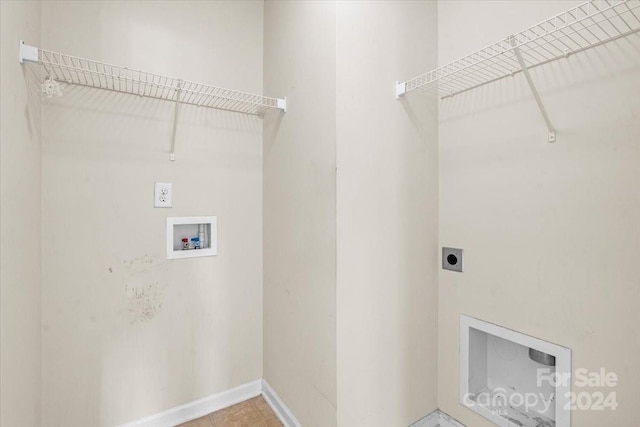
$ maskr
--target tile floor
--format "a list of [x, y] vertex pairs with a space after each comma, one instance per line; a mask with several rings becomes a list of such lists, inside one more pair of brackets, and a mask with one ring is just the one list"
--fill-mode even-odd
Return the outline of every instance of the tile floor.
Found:
[[187, 422], [176, 427], [282, 427], [282, 424], [268, 405], [261, 395], [254, 398], [194, 420]]

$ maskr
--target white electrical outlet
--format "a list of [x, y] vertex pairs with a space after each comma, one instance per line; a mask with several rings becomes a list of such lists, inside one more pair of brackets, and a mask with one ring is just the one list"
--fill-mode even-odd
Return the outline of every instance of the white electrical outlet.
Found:
[[154, 201], [154, 207], [164, 208], [168, 208], [172, 207], [172, 183], [161, 183], [155, 182]]

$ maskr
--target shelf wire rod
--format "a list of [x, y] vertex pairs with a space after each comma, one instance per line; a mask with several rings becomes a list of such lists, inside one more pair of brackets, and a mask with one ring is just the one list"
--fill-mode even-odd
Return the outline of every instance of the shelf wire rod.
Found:
[[91, 75], [91, 80], [93, 80], [93, 86], [98, 88], [103, 86], [100, 82], [100, 75], [98, 71], [98, 67], [96, 67], [96, 64], [92, 62], [87, 62], [87, 66], [91, 72], [92, 70], [93, 72]]
[[137, 94], [140, 96], [142, 96], [144, 92], [144, 90], [142, 84], [143, 80], [142, 77], [142, 73], [139, 69], [138, 73], [137, 86]]
[[207, 107], [216, 108], [216, 102], [220, 99], [219, 96], [218, 91], [212, 91], [211, 95], [210, 96], [207, 100]]
[[438, 81], [442, 83], [447, 87], [450, 87], [456, 90], [462, 89], [466, 86], [470, 85], [474, 85], [484, 80], [485, 79], [474, 78], [474, 74], [478, 74], [484, 76], [486, 80], [491, 78], [491, 76], [487, 74], [481, 69], [473, 70], [475, 69], [468, 69], [463, 73], [447, 75]]
[[101, 86], [102, 84], [102, 80], [104, 77], [104, 85], [106, 89], [116, 90], [115, 82], [114, 81], [112, 75], [113, 77], [113, 67], [109, 66], [110, 67], [106, 67], [103, 63], [102, 68], [102, 76], [99, 77], [100, 83]]
[[203, 100], [207, 98], [211, 92], [211, 87], [205, 87], [205, 90], [201, 92], [200, 96], [196, 99], [196, 103], [198, 106], [202, 105], [204, 101]]
[[208, 106], [213, 108], [217, 108], [220, 106], [218, 105], [222, 99], [218, 93], [216, 93], [209, 101], [209, 105]]
[[154, 82], [156, 91], [155, 92], [157, 98], [161, 99], [165, 99], [164, 94], [166, 87], [166, 78], [160, 77], [157, 82]]
[[625, 1], [624, 5], [631, 14], [635, 17], [638, 22], [640, 22], [640, 17], [634, 13], [633, 8], [630, 8], [628, 3], [626, 2]]
[[237, 108], [239, 104], [237, 100], [230, 97], [229, 97], [223, 101], [223, 104], [226, 109], [230, 109]]
[[49, 68], [47, 71], [49, 75], [49, 77], [54, 79], [58, 79], [58, 76], [54, 68], [54, 64], [50, 58], [46, 57], [46, 61], [49, 66]]
[[68, 57], [69, 62], [67, 64], [68, 68], [67, 69], [68, 72], [70, 77], [68, 81], [68, 83], [73, 84], [80, 81], [80, 78], [78, 72], [77, 72], [75, 63], [73, 59], [74, 58]]
[[541, 52], [539, 50], [540, 46], [538, 45], [538, 41], [537, 41], [523, 48], [519, 48], [523, 56], [525, 56], [533, 63], [542, 62], [549, 59], [551, 57], [556, 57], [555, 53], [550, 56], [546, 56]]
[[[564, 55], [569, 51], [573, 49], [562, 39], [563, 38], [555, 35], [554, 36], [554, 41], [556, 41], [563, 46], [563, 49], [558, 48], [562, 53]], [[558, 30], [558, 31], [562, 36], [564, 33], [564, 28]]]
[[43, 66], [47, 75], [48, 78], [56, 78], [52, 75], [55, 74], [50, 70], [48, 66], [43, 63]]
[[[437, 82], [440, 93], [444, 96], [452, 96], [465, 90], [465, 88], [468, 86], [458, 81], [452, 76], [449, 76], [442, 79]], [[475, 82], [470, 84], [472, 84], [476, 87], [483, 83], [479, 82]]]
[[[457, 93], [464, 91], [470, 85], [476, 87], [485, 83], [485, 82], [495, 80], [497, 76], [484, 74], [485, 78], [483, 79], [473, 78], [473, 74], [474, 70], [471, 68], [464, 71], [461, 79], [455, 74], [449, 75], [442, 78], [437, 82], [440, 84], [441, 93], [446, 96], [452, 96]], [[466, 85], [462, 82], [460, 80], [466, 81]]]
[[225, 108], [230, 109], [237, 108], [237, 107], [239, 104], [239, 102], [237, 98], [233, 98], [232, 94], [228, 94], [228, 90], [227, 93], [228, 95], [225, 104]]
[[430, 86], [424, 86], [417, 89], [417, 90], [425, 93], [431, 95], [435, 95], [439, 97], [440, 96], [439, 89], [438, 87]]
[[[431, 81], [437, 81], [442, 78], [441, 74], [440, 73], [444, 70], [449, 70], [449, 68], [454, 66], [452, 62], [438, 69], [434, 70], [435, 72], [436, 70], [436, 77]], [[454, 72], [460, 72], [472, 66], [470, 65], [475, 65], [475, 61], [473, 64], [465, 65], [455, 69], [454, 71], [446, 71], [443, 75], [448, 75], [453, 73]], [[492, 56], [496, 56], [501, 54], [503, 53], [496, 54]]]
[[238, 106], [243, 104], [237, 99], [229, 99], [226, 105], [226, 108], [231, 109], [239, 108], [240, 107]]
[[496, 59], [491, 59], [491, 60], [480, 62], [475, 63], [471, 65], [465, 70], [458, 73], [463, 77], [470, 76], [471, 79], [474, 73], [480, 74], [486, 78], [491, 78], [495, 77], [491, 74], [491, 67], [500, 62]]
[[564, 50], [557, 47], [553, 42], [553, 41], [558, 39], [555, 36], [555, 29], [553, 33], [540, 34], [534, 33], [537, 37], [531, 39], [519, 45], [521, 52], [525, 53], [526, 52], [533, 51], [537, 54], [544, 60], [549, 59], [549, 56], [544, 56], [542, 52], [538, 52], [533, 48], [538, 48], [545, 51], [552, 57], [556, 57], [558, 54], [549, 49], [554, 49], [559, 50], [560, 54], [564, 54]]
[[149, 85], [148, 78], [149, 80], [149, 75], [148, 73], [144, 73], [144, 77], [143, 94], [145, 96], [147, 96], [147, 89], [149, 86], [149, 96], [151, 92], [151, 88]]
[[[152, 78], [150, 84], [149, 92], [150, 96], [156, 97], [157, 99], [158, 88], [155, 78]], [[159, 83], [159, 78], [158, 81]]]
[[115, 90], [115, 86], [113, 76], [113, 68], [112, 66], [106, 67], [108, 66], [103, 66], [103, 70], [106, 89], [113, 90]]
[[73, 71], [75, 75], [75, 79], [74, 82], [81, 82], [80, 75], [77, 70], [77, 66], [74, 63], [74, 59], [72, 58], [70, 58], [71, 63], [72, 67], [72, 71]]
[[[445, 84], [444, 89], [440, 91], [443, 94], [442, 99], [447, 98], [487, 84], [516, 74], [521, 71], [520, 66], [514, 58], [508, 58], [509, 61], [514, 63], [514, 67], [506, 73], [503, 72], [494, 74], [488, 78], [481, 80], [477, 79], [469, 84], [472, 86], [463, 86], [447, 85], [455, 76], [448, 76], [443, 79], [440, 82]], [[489, 65], [484, 64], [485, 67]]]
[[[578, 20], [577, 18], [575, 24], [579, 24], [590, 34], [597, 40], [600, 40], [590, 29], [589, 27], [585, 25], [583, 21], [588, 18], [585, 17], [585, 18]], [[578, 32], [577, 28], [576, 31], [577, 32]]]
[[157, 97], [161, 99], [165, 99], [165, 98], [164, 94], [167, 86], [168, 79], [165, 77], [161, 77], [158, 79], [158, 83], [156, 86], [156, 91]]
[[91, 79], [91, 85], [94, 87], [98, 87], [98, 81], [96, 81], [97, 70], [93, 66], [92, 68], [93, 63], [91, 61], [85, 60], [85, 64], [84, 67], [86, 71], [86, 72]]
[[[602, 15], [607, 22], [615, 29], [618, 34], [623, 32], [626, 30], [621, 30], [609, 16], [607, 16], [607, 13], [603, 13]], [[629, 30], [631, 29], [620, 15], [615, 15], [620, 18], [620, 20], [627, 28]]]
[[82, 76], [82, 80], [80, 79], [79, 80], [81, 83], [84, 79], [84, 84], [89, 86], [89, 82], [87, 77], [86, 74], [83, 69], [81, 60], [80, 59], [76, 59], [77, 63], [77, 67], [79, 76]]
[[627, 30], [627, 31], [632, 30], [632, 28], [630, 24], [625, 19], [623, 14], [618, 14], [617, 16], [620, 20], [626, 26]]
[[198, 92], [198, 96], [195, 98], [194, 103], [195, 104], [199, 106], [201, 106], [206, 98], [208, 97], [212, 90], [212, 88], [211, 87], [206, 85], [202, 85], [202, 90]]
[[[591, 41], [586, 38], [578, 29], [569, 27], [566, 27], [561, 30], [563, 35], [564, 35], [576, 43], [579, 47], [583, 47], [584, 46], [581, 42], [577, 42], [570, 36], [574, 35], [577, 36], [583, 40], [587, 45], [591, 44]], [[566, 32], [567, 28], [569, 31], [569, 33]]]
[[[71, 82], [72, 80], [72, 76], [69, 70], [67, 69], [61, 69], [61, 72], [63, 76], [67, 82]], [[65, 66], [68, 66], [67, 61], [66, 63], [65, 57], [61, 57], [61, 60]], [[66, 73], [69, 77], [67, 78], [65, 74], [65, 70], [66, 72]]]
[[[599, 22], [603, 23], [606, 19], [612, 26], [616, 31], [618, 33], [622, 32], [612, 23], [611, 22], [606, 15], [606, 11], [601, 11], [601, 10], [594, 1], [592, 4], [595, 9], [599, 11], [599, 16], [601, 16], [605, 19]], [[600, 25], [592, 16], [591, 20], [595, 22], [598, 27], [599, 27], [609, 38], [614, 37], [610, 34], [602, 27]]]
[[[564, 28], [571, 26], [573, 24], [581, 23], [583, 21], [590, 18], [591, 16], [581, 8], [585, 4], [574, 7], [564, 13], [570, 17], [570, 19], [565, 19], [566, 25], [565, 23]], [[586, 16], [580, 17], [580, 12], [581, 12]], [[561, 28], [557, 28], [557, 29], [549, 33], [553, 33]], [[591, 34], [598, 39], [592, 32]], [[608, 8], [604, 10], [609, 10]], [[590, 32], [588, 28], [586, 29]], [[583, 27], [585, 27], [583, 23]]]
[[[474, 73], [481, 74], [487, 79], [493, 79], [497, 77], [497, 75], [504, 74], [511, 74], [516, 67], [510, 68], [512, 69], [502, 67], [502, 65], [499, 66], [499, 71], [497, 72], [492, 71], [492, 67], [496, 67], [496, 64], [500, 64], [502, 61], [495, 58], [490, 61], [486, 61], [483, 63], [477, 63], [465, 70], [463, 75], [472, 77]], [[483, 81], [485, 79], [478, 79], [474, 82]]]
[[186, 83], [185, 84], [182, 89], [183, 95], [183, 103], [187, 104], [191, 104], [194, 94], [193, 89], [192, 89], [190, 84]]
[[[584, 41], [587, 46], [593, 44], [593, 41], [586, 38], [581, 32], [578, 28], [575, 28], [568, 33], [566, 32], [566, 28], [561, 29], [561, 34], [570, 39], [580, 47], [585, 45], [576, 41], [570, 36], [576, 35]], [[592, 31], [588, 28], [582, 21], [578, 23], [587, 30], [598, 42], [602, 40], [596, 36]]]
[[[118, 72], [118, 79], [119, 91], [122, 92], [129, 93], [128, 88], [128, 82], [127, 75], [123, 74], [120, 69]], [[96, 63], [94, 65], [95, 69], [99, 72], [97, 75], [100, 86], [102, 87], [103, 76], [105, 79], [105, 86], [109, 87], [108, 86], [109, 74], [107, 74], [106, 69], [104, 74], [100, 73], [100, 68], [100, 64]], [[124, 89], [122, 88], [124, 85]]]
[[221, 99], [220, 96], [219, 91], [215, 91], [214, 93], [208, 101], [208, 106], [212, 108], [217, 108], [219, 103]]
[[540, 47], [537, 40], [530, 44], [520, 48], [522, 53], [530, 58], [532, 62], [539, 62], [548, 59], [542, 52], [538, 51]]
[[[602, 27], [598, 21], [597, 21], [592, 17], [590, 17], [589, 20], [593, 22], [592, 27], [593, 25], [597, 26], [608, 38], [614, 37]], [[602, 40], [600, 37], [599, 40]]]
[[204, 85], [200, 84], [197, 84], [195, 88], [192, 92], [192, 97], [190, 101], [191, 103], [196, 104], [197, 104], [199, 100], [202, 96], [202, 90], [204, 89]]
[[[557, 57], [564, 56], [567, 51], [568, 51], [569, 47], [560, 39], [555, 37], [549, 39], [543, 38], [542, 40], [547, 48], [547, 52], [552, 56], [549, 57]], [[539, 43], [537, 40], [535, 43]], [[561, 47], [557, 45], [561, 45]]]
[[101, 67], [99, 63], [94, 63], [92, 64], [94, 69], [97, 82], [99, 88], [108, 88], [109, 84], [109, 80], [106, 69], [103, 67]]
[[[555, 56], [559, 53], [551, 50], [556, 49], [562, 56], [568, 47], [555, 33], [551, 34], [544, 35], [544, 36], [538, 40], [534, 41], [534, 43], [543, 45], [542, 46], [550, 55]], [[563, 48], [558, 47], [555, 43], [562, 44]]]
[[[56, 58], [56, 62], [52, 67], [53, 72], [54, 70], [55, 78], [60, 81], [64, 81], [64, 79], [59, 76], [58, 71], [59, 67], [57, 63], [57, 59]], [[60, 72], [62, 72], [61, 69]]]
[[[503, 72], [510, 73], [512, 70], [502, 65], [502, 61], [505, 59], [508, 59], [508, 54], [507, 56], [505, 52], [501, 52], [497, 55], [495, 55], [489, 58], [484, 61], [483, 62], [486, 62], [491, 66], [503, 68], [502, 69]], [[500, 54], [504, 54], [504, 58], [502, 59], [498, 59], [500, 58]], [[483, 63], [481, 62], [479, 63], [474, 64], [478, 66], [479, 66]]]
[[[163, 89], [162, 97], [168, 99], [173, 95], [175, 96], [176, 91], [178, 88], [176, 85], [175, 79], [171, 78], [167, 78], [166, 81], [166, 94], [165, 94]], [[181, 86], [180, 89], [181, 91]]]
[[[610, 41], [625, 37], [631, 34], [634, 34], [640, 31], [640, 28], [628, 32], [619, 35], [610, 40], [604, 40], [600, 42], [594, 44], [590, 44], [585, 46], [580, 46], [571, 53], [579, 53], [586, 50], [590, 49], [609, 42]], [[554, 61], [559, 58], [553, 58], [544, 62], [533, 64], [529, 69], [547, 64]], [[466, 92], [479, 86], [465, 88], [462, 92]], [[457, 95], [459, 93], [455, 93], [449, 96], [445, 96], [442, 98], [447, 98], [453, 95]], [[508, 76], [501, 76], [495, 80], [499, 80]], [[491, 83], [491, 81], [482, 84], [481, 86], [485, 84]], [[516, 73], [520, 72], [519, 69]]]
[[215, 88], [211, 88], [206, 98], [206, 106], [208, 107], [212, 105], [217, 98], [219, 91], [219, 89]]
[[544, 41], [544, 37], [548, 36], [550, 34], [548, 33], [540, 35], [534, 32], [534, 34], [539, 37], [537, 37], [526, 42], [524, 43], [532, 43], [536, 46], [537, 46], [541, 49], [552, 55], [556, 54], [550, 51], [549, 51], [545, 45], [541, 43], [541, 40]]
[[93, 86], [92, 82], [88, 81], [90, 80], [90, 74], [87, 73], [86, 68], [83, 64], [82, 60], [79, 60], [79, 64], [80, 70], [87, 86]]

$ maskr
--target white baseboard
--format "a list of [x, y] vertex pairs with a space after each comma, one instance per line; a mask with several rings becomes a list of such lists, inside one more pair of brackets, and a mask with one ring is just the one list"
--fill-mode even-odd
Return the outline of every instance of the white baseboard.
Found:
[[302, 427], [301, 423], [296, 418], [272, 387], [263, 379], [262, 382], [262, 394], [265, 400], [269, 405], [285, 427]]
[[136, 421], [121, 425], [120, 427], [172, 427], [225, 408], [260, 395], [262, 390], [262, 382], [260, 379], [253, 381], [222, 392], [188, 403]]
[[435, 410], [435, 411], [411, 425], [410, 427], [466, 427], [460, 423], [456, 420], [445, 413], [439, 410]]
[[[253, 381], [236, 387], [162, 412], [139, 420], [120, 425], [119, 427], [172, 427], [225, 408], [257, 396], [261, 394], [285, 427], [302, 427], [302, 425], [271, 386], [264, 379]], [[441, 411], [437, 410], [426, 416], [409, 427], [465, 427], [465, 426]]]

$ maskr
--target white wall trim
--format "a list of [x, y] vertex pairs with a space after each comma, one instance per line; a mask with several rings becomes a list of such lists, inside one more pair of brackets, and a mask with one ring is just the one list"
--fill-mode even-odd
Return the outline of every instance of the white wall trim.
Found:
[[225, 408], [260, 395], [262, 390], [262, 381], [259, 379], [233, 388], [165, 411], [139, 420], [124, 424], [118, 427], [173, 427], [177, 425]]
[[435, 411], [411, 425], [410, 427], [466, 427], [460, 423], [456, 420], [445, 413], [439, 410], [435, 410]]
[[271, 386], [263, 378], [262, 383], [262, 394], [265, 400], [269, 405], [285, 427], [302, 427], [302, 425], [293, 414]]

